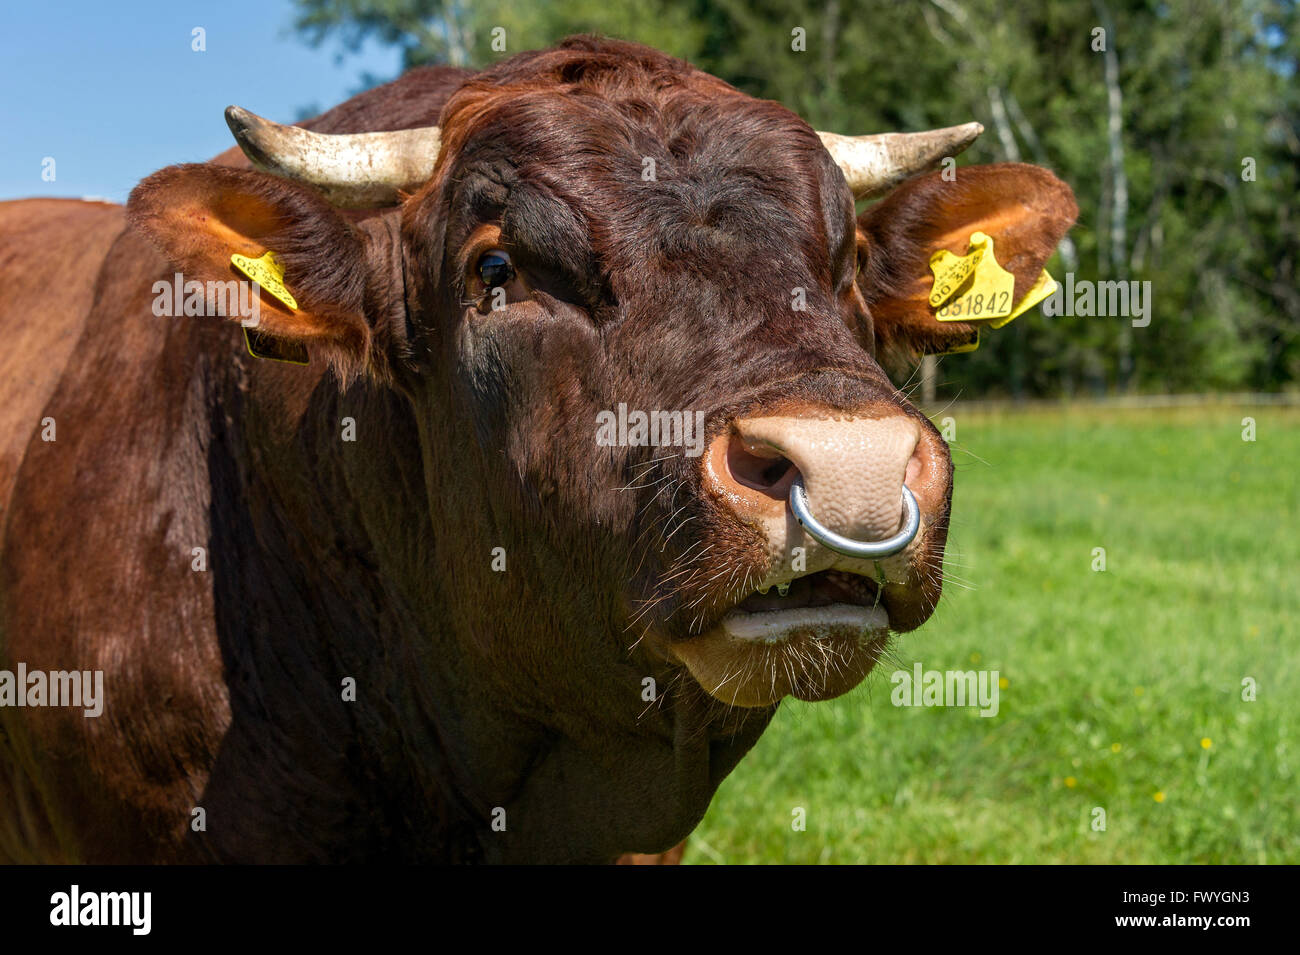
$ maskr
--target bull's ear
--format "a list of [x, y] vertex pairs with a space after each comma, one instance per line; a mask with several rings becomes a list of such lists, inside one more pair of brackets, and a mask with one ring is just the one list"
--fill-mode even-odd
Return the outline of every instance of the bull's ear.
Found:
[[1049, 171], [1033, 165], [1007, 163], [960, 168], [951, 182], [938, 172], [914, 178], [898, 187], [883, 200], [865, 211], [858, 220], [861, 267], [858, 285], [872, 315], [876, 347], [883, 358], [892, 359], [952, 351], [974, 340], [978, 324], [938, 321], [928, 299], [934, 280], [929, 259], [940, 248], [959, 256], [966, 254], [972, 233], [979, 231], [993, 237], [996, 261], [1016, 278], [1012, 301], [1018, 303], [1029, 292], [1058, 244], [1079, 213], [1071, 189]]
[[233, 254], [257, 260], [270, 250], [283, 273], [283, 284], [296, 307], [283, 303], [265, 286], [260, 294], [257, 331], [281, 344], [306, 347], [311, 354], [326, 359], [347, 379], [371, 361], [372, 331], [365, 317], [366, 238], [315, 192], [262, 173], [205, 164], [189, 164], [165, 168], [142, 181], [130, 195], [126, 211], [131, 222], [153, 241], [185, 281], [222, 282], [247, 279], [232, 261]]

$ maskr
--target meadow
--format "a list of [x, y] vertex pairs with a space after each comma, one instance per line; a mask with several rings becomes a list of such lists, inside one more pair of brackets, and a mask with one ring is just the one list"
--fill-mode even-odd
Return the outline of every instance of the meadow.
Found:
[[[1063, 408], [1018, 412], [943, 412], [954, 427], [955, 494], [944, 599], [934, 618], [918, 631], [901, 636], [862, 687], [828, 704], [783, 703], [769, 730], [722, 787], [686, 850], [689, 863], [1300, 863], [1300, 578], [1300, 409], [1219, 406], [1165, 410]], [[893, 706], [890, 674], [920, 661], [927, 670], [998, 670], [1001, 686], [997, 716], [981, 718], [974, 708]], [[1255, 419], [1255, 441], [1242, 440], [1245, 417]]]

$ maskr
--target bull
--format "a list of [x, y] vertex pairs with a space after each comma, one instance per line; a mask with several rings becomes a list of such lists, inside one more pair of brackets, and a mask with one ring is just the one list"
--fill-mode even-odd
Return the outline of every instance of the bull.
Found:
[[[103, 672], [104, 714], [47, 706], [0, 708], [0, 858], [24, 862], [613, 861], [625, 852], [663, 853], [684, 839], [784, 699], [827, 700], [861, 683], [891, 637], [920, 627], [940, 599], [953, 474], [946, 442], [884, 372], [891, 362], [968, 341], [974, 324], [935, 321], [928, 258], [939, 248], [961, 255], [975, 230], [996, 237], [998, 257], [1023, 297], [1077, 213], [1070, 190], [1046, 170], [1018, 163], [965, 167], [955, 177], [925, 171], [971, 142], [979, 126], [858, 138], [817, 132], [780, 104], [753, 99], [707, 73], [641, 45], [582, 37], [475, 71], [418, 69], [293, 128], [233, 107], [226, 116], [239, 146], [210, 162], [169, 167], [140, 182], [125, 207], [41, 199], [0, 204], [5, 341], [0, 409], [0, 655], [8, 668]], [[160, 317], [150, 308], [158, 281], [231, 282], [233, 256], [274, 263], [286, 295], [270, 296], [264, 272], [255, 338], [285, 362], [255, 357], [232, 319]], [[598, 440], [602, 417], [629, 408], [615, 440]], [[653, 443], [638, 424], [652, 415], [669, 424]], [[698, 420], [696, 446], [672, 436]], [[858, 216], [854, 200], [884, 195]]]

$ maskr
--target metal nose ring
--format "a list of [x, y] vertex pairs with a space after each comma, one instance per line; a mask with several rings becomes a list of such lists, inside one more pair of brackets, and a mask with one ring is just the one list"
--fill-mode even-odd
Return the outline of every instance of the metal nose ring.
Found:
[[906, 485], [902, 485], [902, 501], [905, 512], [903, 527], [896, 535], [882, 541], [860, 541], [837, 534], [819, 522], [811, 513], [802, 474], [795, 478], [790, 490], [789, 501], [791, 511], [809, 535], [831, 550], [846, 556], [863, 559], [878, 559], [895, 555], [904, 550], [917, 535], [920, 524], [919, 507], [913, 494]]

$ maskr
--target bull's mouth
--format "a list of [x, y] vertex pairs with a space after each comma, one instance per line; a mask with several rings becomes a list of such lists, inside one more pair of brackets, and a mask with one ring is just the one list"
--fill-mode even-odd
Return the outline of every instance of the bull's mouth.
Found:
[[788, 694], [809, 701], [829, 699], [851, 690], [871, 671], [889, 636], [889, 616], [880, 598], [880, 588], [873, 579], [838, 570], [825, 570], [766, 587], [749, 594], [721, 619], [717, 626], [700, 636], [673, 643], [673, 652], [710, 696], [734, 705], [752, 707], [772, 705]]
[[826, 570], [793, 579], [787, 582], [756, 590], [737, 605], [733, 613], [746, 616], [789, 612], [809, 608], [813, 609], [840, 606], [848, 608], [873, 608], [878, 605], [880, 590], [876, 581], [860, 575], [834, 570]]

